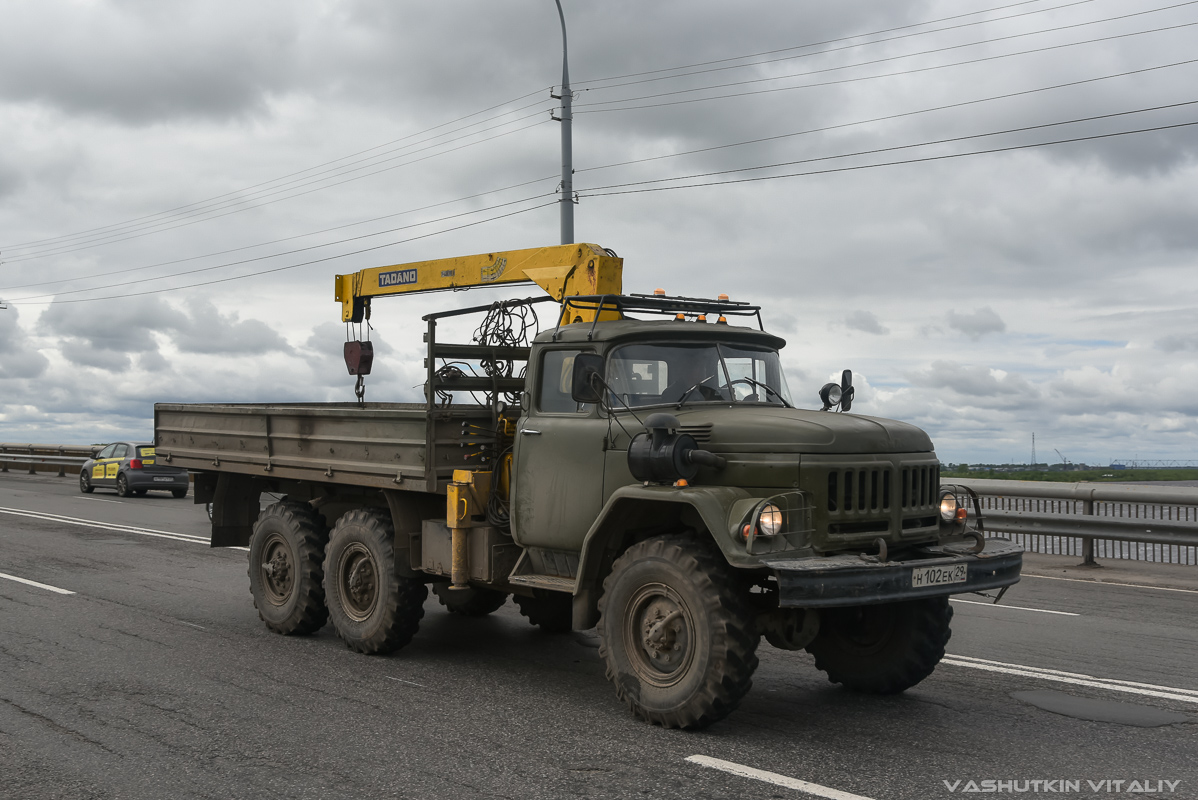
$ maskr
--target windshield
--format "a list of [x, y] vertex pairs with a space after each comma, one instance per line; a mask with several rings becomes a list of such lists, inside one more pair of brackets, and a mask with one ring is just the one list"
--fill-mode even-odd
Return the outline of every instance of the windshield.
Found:
[[616, 407], [625, 404], [631, 407], [702, 402], [741, 402], [792, 405], [777, 352], [769, 349], [721, 344], [682, 345], [678, 344], [638, 344], [617, 348], [608, 359], [606, 381], [619, 399], [613, 398], [610, 404]]

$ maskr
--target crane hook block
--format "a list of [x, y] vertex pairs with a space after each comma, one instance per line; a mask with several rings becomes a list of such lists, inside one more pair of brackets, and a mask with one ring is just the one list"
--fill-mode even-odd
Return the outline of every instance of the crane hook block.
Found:
[[344, 358], [350, 375], [366, 375], [370, 374], [374, 354], [372, 342], [368, 341], [349, 341], [344, 344]]

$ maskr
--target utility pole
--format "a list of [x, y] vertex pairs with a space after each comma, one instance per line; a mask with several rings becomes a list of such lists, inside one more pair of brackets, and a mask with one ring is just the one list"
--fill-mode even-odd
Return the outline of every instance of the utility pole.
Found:
[[1031, 454], [1031, 464], [1034, 469], [1037, 462], [1036, 457], [1035, 438], [1035, 434], [1033, 431], [1032, 435]]
[[555, 0], [562, 28], [563, 50], [562, 85], [560, 97], [556, 95], [550, 96], [561, 100], [561, 131], [562, 173], [560, 206], [560, 230], [561, 244], [571, 244], [575, 242], [573, 212], [574, 200], [572, 184], [572, 135], [571, 131], [572, 117], [572, 98], [568, 70], [568, 57], [565, 19], [560, 0]]

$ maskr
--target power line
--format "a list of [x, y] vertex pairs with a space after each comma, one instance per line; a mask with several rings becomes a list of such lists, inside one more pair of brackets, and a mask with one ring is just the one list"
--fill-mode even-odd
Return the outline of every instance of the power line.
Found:
[[271, 254], [264, 255], [216, 265], [212, 265], [148, 278], [141, 280], [127, 281], [59, 292], [55, 292], [18, 298], [17, 302], [23, 303], [30, 300], [89, 292], [138, 284], [150, 280], [162, 280], [217, 270], [318, 249], [374, 237], [435, 223], [472, 215], [553, 195], [555, 193], [545, 193], [487, 207], [381, 231]]
[[1102, 76], [981, 98], [850, 122], [842, 123], [742, 141], [630, 160], [575, 170], [580, 173], [655, 161], [772, 141], [815, 133], [846, 128], [972, 105], [1106, 80], [1179, 66], [1198, 63], [1198, 58], [1133, 70]]
[[[902, 35], [813, 52], [781, 57], [767, 60], [750, 62], [745, 64], [731, 65], [687, 72], [681, 72], [677, 74], [611, 84], [605, 86], [589, 87], [582, 91], [598, 91], [632, 85], [668, 80], [694, 75], [738, 69], [743, 69], [777, 63], [779, 62], [829, 54], [843, 50], [852, 49], [880, 44], [957, 29], [1004, 21], [1031, 15], [1039, 14], [1094, 2], [1094, 0], [1076, 0], [1065, 4], [1007, 16], [981, 20], [906, 34]], [[755, 57], [759, 55], [768, 55], [778, 52], [787, 52], [794, 49], [805, 49], [821, 45], [858, 38], [876, 34], [862, 34], [813, 44], [803, 45], [792, 48], [730, 59], [725, 59], [721, 61]], [[948, 19], [954, 19], [964, 15], [959, 15]], [[972, 12], [968, 15], [976, 14], [982, 12]], [[1045, 31], [1035, 31], [1024, 35]], [[1082, 24], [1095, 24], [1091, 22]]]
[[[1078, 46], [1196, 26], [1198, 21], [1073, 42], [1028, 49], [1011, 53], [988, 56], [951, 63], [878, 74], [800, 85], [731, 93], [722, 95], [616, 108], [581, 110], [574, 113], [582, 114], [647, 109], [794, 90], [834, 85], [927, 72]], [[726, 86], [738, 85], [814, 75], [940, 51], [924, 51], [924, 52], [793, 74], [776, 78], [756, 79]], [[581, 106], [605, 105], [720, 88], [719, 86], [709, 86], [618, 100], [579, 104]]]
[[[262, 187], [307, 172], [417, 137], [487, 112], [519, 101], [539, 93], [545, 89], [538, 90], [490, 107], [391, 141], [281, 176], [216, 196], [123, 222], [41, 240], [29, 241], [3, 246], [3, 250], [81, 236], [110, 228], [122, 226], [181, 210]], [[536, 104], [530, 104], [506, 113], [513, 113]], [[484, 120], [467, 127], [491, 120]]]
[[52, 303], [60, 303], [67, 304], [120, 299], [157, 294], [217, 284], [289, 270], [373, 251], [471, 227], [556, 205], [558, 200], [485, 219], [384, 244], [340, 254], [328, 256], [303, 262], [240, 275], [172, 287], [99, 297], [64, 300], [25, 302], [18, 304], [25, 305], [48, 305]]
[[[314, 231], [205, 254], [117, 270], [106, 270], [102, 275], [107, 276], [123, 274], [224, 255], [322, 234], [440, 207], [518, 188], [556, 178], [557, 174], [543, 177], [440, 202], [377, 217]], [[0, 291], [7, 291], [72, 282], [96, 276], [92, 275], [81, 275], [68, 278], [2, 287]]]
[[283, 201], [303, 196], [413, 164], [536, 127], [550, 120], [543, 120], [538, 122], [480, 140], [399, 164], [390, 166], [350, 178], [270, 200], [264, 200], [253, 205], [227, 210], [222, 213], [191, 219], [151, 230], [125, 235], [105, 241], [95, 242], [66, 249], [32, 254], [8, 259], [9, 263], [65, 254], [138, 238], [217, 219]]
[[1061, 121], [1020, 127], [991, 132], [953, 137], [916, 143], [864, 150], [851, 153], [795, 160], [770, 164], [701, 173], [685, 176], [655, 179], [597, 187], [603, 189], [706, 177], [765, 169], [770, 169], [812, 162], [869, 155], [885, 152], [944, 144], [1060, 126], [1176, 108], [1198, 104], [1198, 99], [1170, 104]]
[[1035, 3], [1043, 0], [1024, 0], [1024, 1], [936, 19], [875, 31], [809, 43], [802, 45], [719, 59], [672, 67], [575, 82], [575, 86], [592, 83], [656, 74], [663, 72], [699, 67], [756, 57], [829, 44], [870, 36], [878, 35], [951, 20], [973, 15], [992, 12]]
[[[1045, 142], [1015, 145], [970, 152], [938, 155], [870, 164], [791, 173], [781, 175], [752, 177], [677, 186], [666, 186], [641, 189], [626, 189], [619, 191], [600, 191], [610, 187], [596, 187], [585, 194], [580, 193], [580, 197], [600, 197], [614, 195], [697, 188], [742, 183], [759, 182], [789, 178], [863, 170], [883, 167], [936, 161], [1043, 147], [1153, 132], [1198, 125], [1198, 121], [1187, 122], [1126, 131], [1069, 138]], [[614, 186], [630, 186], [639, 184], [620, 184]], [[644, 181], [638, 183], [645, 184], [658, 181]]]

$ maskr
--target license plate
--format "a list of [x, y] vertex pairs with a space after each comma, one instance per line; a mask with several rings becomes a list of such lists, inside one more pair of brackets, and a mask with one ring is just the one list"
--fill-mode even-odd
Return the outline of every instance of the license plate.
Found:
[[156, 482], [174, 482], [174, 478], [167, 476], [165, 477], [155, 477], [152, 479]]
[[967, 581], [967, 564], [959, 564], [954, 566], [916, 568], [912, 570], [912, 587], [916, 588], [963, 583]]

